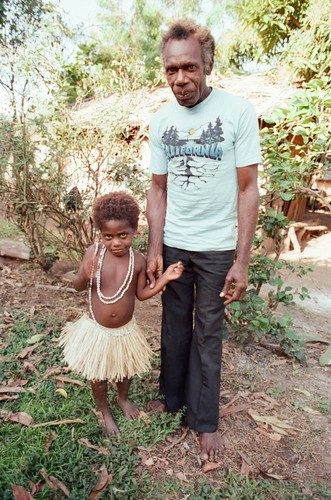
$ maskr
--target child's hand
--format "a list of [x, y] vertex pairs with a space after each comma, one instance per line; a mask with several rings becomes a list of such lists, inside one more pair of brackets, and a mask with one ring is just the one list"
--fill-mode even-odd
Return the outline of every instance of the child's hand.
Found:
[[182, 275], [184, 268], [184, 266], [181, 261], [178, 261], [177, 263], [169, 265], [164, 274], [164, 275], [169, 281], [177, 279]]

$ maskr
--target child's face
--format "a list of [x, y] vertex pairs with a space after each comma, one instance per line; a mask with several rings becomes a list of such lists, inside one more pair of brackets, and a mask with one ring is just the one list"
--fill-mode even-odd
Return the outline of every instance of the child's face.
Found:
[[110, 220], [103, 223], [100, 228], [103, 242], [109, 252], [110, 252], [117, 257], [124, 256], [132, 245], [133, 235], [134, 237], [134, 231], [127, 221]]

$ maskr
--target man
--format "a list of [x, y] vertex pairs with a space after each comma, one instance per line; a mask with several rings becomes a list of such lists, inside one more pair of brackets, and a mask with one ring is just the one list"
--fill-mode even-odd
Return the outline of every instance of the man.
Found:
[[186, 424], [199, 433], [200, 460], [216, 461], [220, 455], [221, 445], [218, 432], [222, 328], [224, 306], [242, 298], [247, 287], [249, 256], [258, 214], [257, 166], [260, 156], [257, 119], [252, 105], [244, 99], [209, 87], [205, 81], [213, 67], [215, 47], [214, 39], [208, 30], [186, 19], [173, 24], [163, 36], [161, 51], [167, 79], [176, 100], [163, 107], [151, 118], [150, 131], [152, 184], [147, 199], [147, 214], [149, 225], [149, 240], [147, 260], [147, 272], [152, 288], [156, 278], [170, 262], [182, 261], [186, 269], [180, 279], [168, 285], [162, 296], [163, 310], [162, 317], [161, 350], [160, 399], [154, 402], [154, 410], [173, 412], [185, 407]]

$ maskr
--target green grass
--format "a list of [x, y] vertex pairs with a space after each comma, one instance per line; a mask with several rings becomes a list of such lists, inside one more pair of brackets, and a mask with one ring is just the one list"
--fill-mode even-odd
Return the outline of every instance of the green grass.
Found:
[[256, 480], [235, 474], [232, 470], [225, 473], [219, 473], [218, 487], [216, 488], [207, 483], [207, 479], [199, 479], [196, 481], [190, 481], [188, 485], [184, 486], [178, 481], [159, 483], [152, 489], [146, 499], [164, 500], [164, 498], [175, 499], [180, 499], [187, 498], [190, 500], [219, 500], [223, 499], [236, 500], [306, 500], [314, 498], [319, 499], [331, 499], [330, 493], [322, 487], [316, 487], [314, 491], [315, 497], [300, 492], [296, 486], [287, 482], [273, 482], [265, 480]]
[[[30, 392], [18, 394], [18, 399], [2, 402], [2, 411], [15, 413], [24, 412], [32, 416], [36, 423], [79, 418], [85, 423], [36, 428], [2, 420], [0, 431], [0, 499], [13, 500], [11, 484], [20, 485], [31, 492], [30, 482], [43, 485], [41, 491], [34, 494], [34, 500], [53, 500], [64, 497], [60, 490], [51, 489], [45, 482], [40, 471], [45, 470], [48, 476], [53, 476], [64, 483], [70, 491], [69, 500], [88, 500], [91, 491], [97, 482], [100, 468], [104, 464], [113, 478], [99, 498], [107, 500], [174, 499], [206, 500], [227, 499], [253, 500], [272, 499], [308, 499], [297, 486], [279, 481], [255, 480], [237, 475], [230, 471], [214, 473], [211, 483], [208, 475], [184, 483], [163, 473], [163, 480], [156, 481], [148, 472], [138, 467], [140, 460], [137, 450], [141, 446], [151, 450], [180, 428], [181, 414], [151, 416], [149, 424], [140, 419], [130, 422], [125, 419], [114, 403], [114, 390], [110, 394], [110, 400], [121, 434], [110, 439], [103, 436], [94, 412], [94, 404], [89, 385], [80, 386], [66, 383], [67, 399], [56, 393], [57, 386], [54, 375], [40, 381], [48, 368], [62, 365], [61, 351], [52, 339], [58, 337], [61, 322], [58, 318], [37, 316], [30, 322], [29, 311], [17, 313], [12, 312], [15, 318], [11, 333], [3, 342], [7, 345], [1, 354], [10, 361], [2, 358], [0, 373], [1, 385], [7, 385], [10, 380], [29, 379], [24, 388]], [[134, 379], [131, 389], [131, 400], [142, 409], [154, 395], [154, 388], [150, 382], [150, 374], [144, 380]], [[46, 333], [37, 348], [27, 360], [37, 368], [39, 374], [24, 369], [24, 361], [16, 357], [26, 347], [32, 335]], [[80, 438], [87, 438], [95, 445], [109, 448], [109, 455], [105, 456], [79, 443]], [[330, 498], [322, 487], [316, 489], [316, 498]], [[51, 432], [56, 434], [47, 454], [45, 448]], [[78, 380], [77, 375], [68, 375]]]
[[331, 413], [331, 398], [327, 398], [319, 397], [317, 402], [317, 406], [318, 410], [322, 413], [327, 414]]
[[8, 221], [4, 219], [0, 219], [0, 238], [3, 238], [18, 239], [23, 236], [22, 232], [13, 224]]

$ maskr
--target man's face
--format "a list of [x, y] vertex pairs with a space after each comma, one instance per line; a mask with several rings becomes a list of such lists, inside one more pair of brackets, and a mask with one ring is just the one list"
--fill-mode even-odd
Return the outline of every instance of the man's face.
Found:
[[209, 95], [210, 90], [206, 83], [206, 76], [211, 71], [205, 72], [203, 65], [201, 47], [199, 42], [192, 36], [187, 39], [177, 40], [170, 39], [166, 44], [163, 53], [163, 60], [168, 83], [174, 94], [179, 104], [186, 107], [192, 107], [204, 100]]

